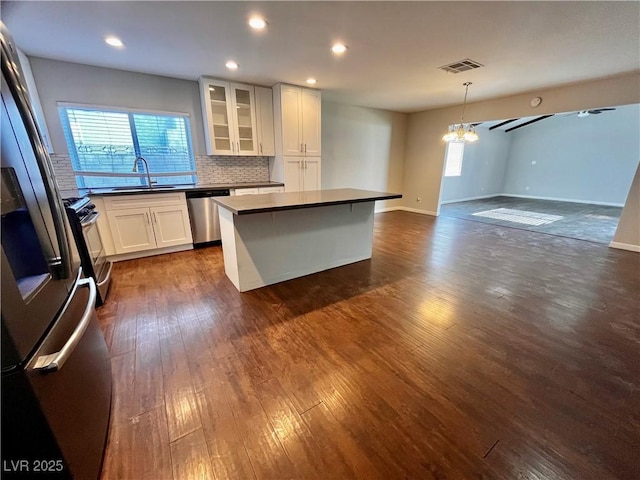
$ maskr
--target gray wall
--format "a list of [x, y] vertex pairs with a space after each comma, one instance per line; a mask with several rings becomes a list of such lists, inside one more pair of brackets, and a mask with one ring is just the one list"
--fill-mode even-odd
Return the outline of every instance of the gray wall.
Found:
[[443, 177], [441, 191], [441, 203], [457, 201], [485, 196], [501, 194], [503, 190], [504, 180], [509, 152], [510, 142], [509, 134], [498, 130], [490, 131], [486, 128], [477, 128], [477, 132], [481, 139], [474, 144], [465, 144], [461, 175], [454, 177]]
[[30, 57], [30, 61], [55, 153], [68, 153], [67, 147], [57, 109], [57, 102], [64, 102], [143, 109], [150, 111], [161, 111], [185, 113], [190, 116], [193, 146], [195, 155], [205, 155], [204, 134], [198, 82], [112, 69], [58, 61], [34, 57]]
[[640, 158], [640, 104], [619, 107], [615, 110], [585, 117], [558, 115], [519, 129], [507, 135], [513, 135], [503, 191], [507, 194], [623, 205], [627, 195]]
[[[348, 187], [402, 193], [404, 151], [404, 145], [406, 134], [407, 114], [326, 102], [322, 102], [322, 188], [327, 189]], [[400, 200], [379, 202], [379, 208], [387, 208], [399, 204]]]
[[509, 133], [499, 130], [490, 131], [486, 128], [477, 128], [481, 139], [477, 144], [466, 144], [461, 177], [443, 177], [441, 189], [441, 203], [459, 201], [476, 197], [501, 194], [617, 205], [623, 206], [640, 158], [640, 104], [620, 106], [616, 110], [582, 118], [572, 115], [560, 114]]

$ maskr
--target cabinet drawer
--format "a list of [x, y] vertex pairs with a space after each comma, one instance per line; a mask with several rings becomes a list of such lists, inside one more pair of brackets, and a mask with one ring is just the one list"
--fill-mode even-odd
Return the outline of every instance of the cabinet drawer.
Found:
[[259, 188], [259, 192], [260, 194], [267, 193], [281, 193], [285, 191], [283, 186], [277, 186], [275, 187], [263, 187]]
[[260, 193], [258, 188], [243, 188], [241, 189], [235, 189], [235, 195], [247, 195], [256, 194]]
[[184, 192], [173, 192], [169, 193], [148, 193], [136, 195], [108, 196], [104, 196], [104, 203], [107, 211], [129, 208], [140, 208], [157, 206], [178, 205], [186, 204], [186, 201]]

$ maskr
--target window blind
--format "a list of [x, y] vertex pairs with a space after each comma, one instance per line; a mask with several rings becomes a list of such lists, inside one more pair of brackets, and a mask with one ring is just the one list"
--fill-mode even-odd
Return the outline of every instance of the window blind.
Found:
[[[78, 185], [82, 187], [146, 186], [146, 172], [133, 173], [134, 159], [142, 155], [148, 162], [150, 174], [160, 184], [173, 184], [196, 183], [195, 160], [191, 143], [189, 117], [181, 115], [146, 113], [80, 107], [60, 106], [59, 110], [63, 127]], [[140, 169], [143, 164], [139, 162]]]

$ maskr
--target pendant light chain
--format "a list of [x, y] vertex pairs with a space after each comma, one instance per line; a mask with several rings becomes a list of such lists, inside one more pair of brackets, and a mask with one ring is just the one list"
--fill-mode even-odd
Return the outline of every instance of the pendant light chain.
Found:
[[461, 117], [461, 124], [464, 125], [464, 116], [466, 105], [467, 98], [469, 85], [473, 84], [471, 83], [473, 82], [466, 82], [462, 85], [466, 87], [465, 92], [464, 100], [463, 103], [463, 107]]

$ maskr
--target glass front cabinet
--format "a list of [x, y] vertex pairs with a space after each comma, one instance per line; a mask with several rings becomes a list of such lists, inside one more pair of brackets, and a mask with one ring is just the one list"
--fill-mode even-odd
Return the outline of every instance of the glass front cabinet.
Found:
[[199, 82], [200, 84], [207, 154], [214, 155], [247, 156], [258, 155], [258, 143], [256, 137], [256, 117], [254, 86], [226, 82], [202, 77]]

